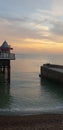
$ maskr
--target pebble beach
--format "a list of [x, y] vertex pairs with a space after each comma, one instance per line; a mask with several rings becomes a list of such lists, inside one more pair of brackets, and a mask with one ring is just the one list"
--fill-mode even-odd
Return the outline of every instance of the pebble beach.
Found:
[[43, 114], [41, 115], [35, 115], [21, 116], [0, 116], [0, 130], [63, 130], [63, 114]]

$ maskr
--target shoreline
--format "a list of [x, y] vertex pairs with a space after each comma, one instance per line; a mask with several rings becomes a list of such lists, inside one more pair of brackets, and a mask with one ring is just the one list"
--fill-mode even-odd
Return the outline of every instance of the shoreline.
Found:
[[13, 115], [15, 116], [10, 115], [0, 116], [0, 130], [62, 130], [63, 128], [63, 114], [41, 114], [39, 115], [29, 115], [23, 116]]

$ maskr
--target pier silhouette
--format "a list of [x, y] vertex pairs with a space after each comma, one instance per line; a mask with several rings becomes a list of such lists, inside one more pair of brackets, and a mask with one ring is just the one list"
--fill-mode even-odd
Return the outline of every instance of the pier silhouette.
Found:
[[0, 47], [0, 76], [2, 76], [3, 80], [3, 82], [7, 82], [5, 81], [10, 82], [10, 60], [15, 60], [15, 54], [14, 53], [10, 53], [12, 52], [10, 51], [14, 49], [9, 46], [11, 45], [8, 45], [8, 44], [5, 40], [2, 45]]
[[10, 60], [15, 60], [15, 54], [10, 51], [14, 49], [9, 46], [11, 45], [8, 45], [8, 44], [5, 40], [2, 45], [0, 47], [0, 109], [3, 108], [7, 108], [9, 106], [10, 98], [11, 97], [10, 94], [10, 68], [11, 70], [10, 64]]

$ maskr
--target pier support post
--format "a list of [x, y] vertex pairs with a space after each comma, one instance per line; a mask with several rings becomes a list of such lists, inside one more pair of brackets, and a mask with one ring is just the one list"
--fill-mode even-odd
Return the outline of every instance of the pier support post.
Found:
[[0, 60], [1, 65], [0, 66], [0, 72], [3, 76], [3, 82], [7, 82], [10, 83], [10, 60]]
[[5, 66], [3, 66], [2, 69], [3, 74], [5, 74]]
[[7, 68], [7, 78], [9, 84], [10, 82], [10, 62], [9, 60], [9, 64]]

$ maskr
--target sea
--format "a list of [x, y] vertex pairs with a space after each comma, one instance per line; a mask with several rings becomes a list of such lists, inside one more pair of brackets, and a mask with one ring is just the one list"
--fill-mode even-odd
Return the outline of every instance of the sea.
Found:
[[11, 67], [10, 74], [10, 82], [4, 82], [4, 81], [2, 77], [0, 77], [0, 115], [33, 115], [38, 114], [55, 113], [63, 113], [63, 85], [59, 85], [59, 84], [48, 81], [46, 79], [42, 79], [42, 81], [40, 77], [39, 78], [40, 70], [40, 66], [46, 63], [49, 63], [63, 65], [63, 55], [61, 54], [41, 54], [25, 54], [21, 53], [23, 54], [16, 54], [16, 59], [10, 63]]

